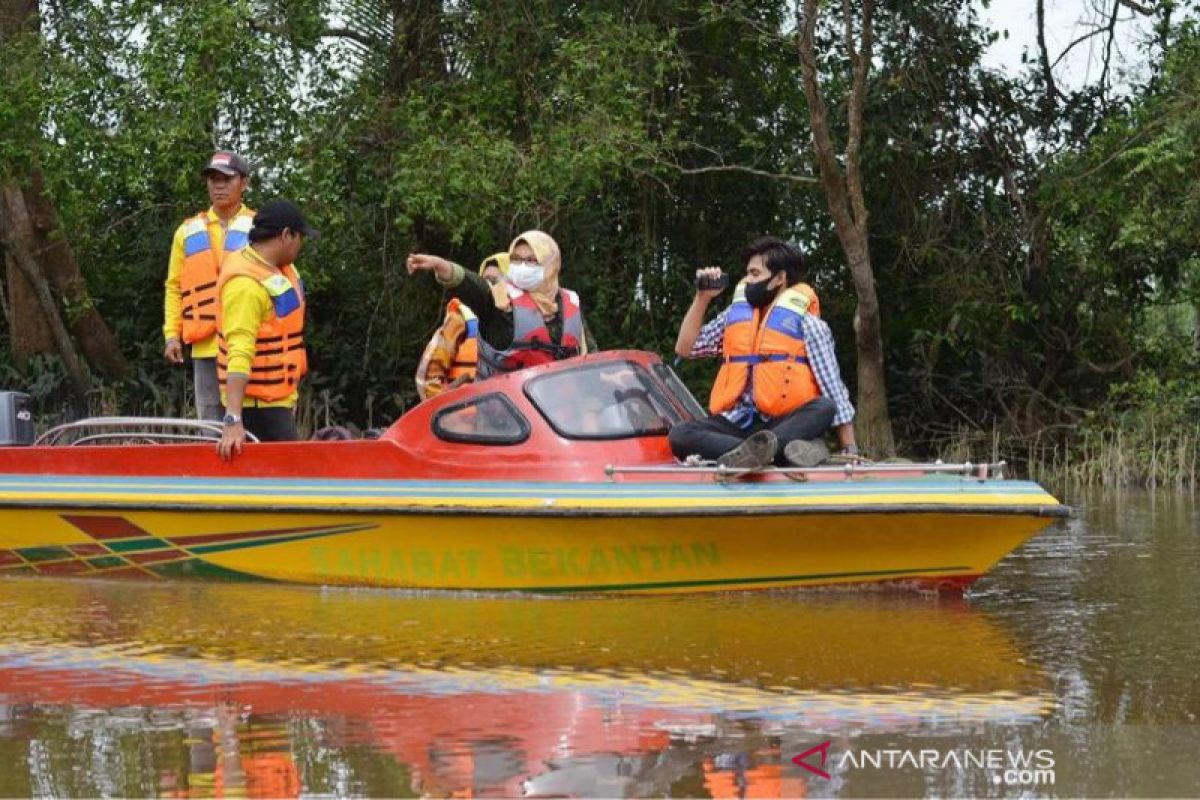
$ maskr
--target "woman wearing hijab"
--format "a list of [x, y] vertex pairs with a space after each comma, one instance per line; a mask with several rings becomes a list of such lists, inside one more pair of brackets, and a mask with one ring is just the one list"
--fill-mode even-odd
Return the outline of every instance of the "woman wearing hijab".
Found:
[[558, 285], [561, 262], [560, 250], [554, 239], [544, 232], [534, 230], [525, 232], [513, 240], [508, 252], [509, 266], [505, 281], [494, 287], [479, 276], [446, 259], [426, 254], [412, 254], [407, 259], [408, 273], [430, 271], [451, 295], [475, 310], [479, 324], [478, 359], [478, 379], [585, 354], [589, 351], [589, 340], [577, 294]]

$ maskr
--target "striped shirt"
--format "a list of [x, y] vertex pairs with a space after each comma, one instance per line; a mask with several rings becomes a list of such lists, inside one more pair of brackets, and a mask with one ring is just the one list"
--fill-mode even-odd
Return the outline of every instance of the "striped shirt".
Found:
[[[856, 413], [842, 379], [836, 358], [833, 338], [827, 323], [812, 314], [803, 314], [802, 326], [809, 362], [822, 395], [833, 401], [836, 407], [833, 425], [838, 426], [850, 422]], [[724, 335], [729, 311], [728, 307], [702, 328], [689, 354], [689, 358], [718, 357], [722, 355]], [[768, 419], [756, 409], [753, 398], [753, 367], [751, 367], [746, 387], [735, 407], [722, 415], [741, 427], [749, 427], [756, 418]]]

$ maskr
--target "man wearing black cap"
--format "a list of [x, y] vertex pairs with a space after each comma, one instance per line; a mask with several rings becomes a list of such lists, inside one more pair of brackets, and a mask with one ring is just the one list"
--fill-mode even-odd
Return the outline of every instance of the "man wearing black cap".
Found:
[[193, 362], [197, 415], [200, 419], [219, 420], [222, 415], [216, 367], [216, 331], [217, 281], [221, 262], [225, 255], [245, 247], [254, 213], [241, 202], [248, 182], [249, 167], [245, 159], [232, 151], [217, 151], [202, 171], [211, 202], [210, 208], [186, 220], [175, 232], [165, 286], [164, 355], [169, 362], [180, 364], [184, 361], [183, 345], [190, 345]]
[[241, 452], [247, 429], [262, 441], [285, 441], [299, 439], [294, 414], [300, 380], [308, 369], [303, 333], [306, 304], [303, 284], [293, 264], [305, 240], [318, 236], [295, 205], [282, 199], [266, 203], [257, 214], [249, 234], [250, 244], [225, 259], [218, 283], [218, 376], [225, 409], [223, 435], [218, 445], [218, 452], [226, 461]]

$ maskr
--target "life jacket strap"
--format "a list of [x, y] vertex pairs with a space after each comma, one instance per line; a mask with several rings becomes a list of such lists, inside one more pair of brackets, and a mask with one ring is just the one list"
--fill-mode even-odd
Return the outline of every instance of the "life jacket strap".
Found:
[[528, 341], [526, 342], [514, 342], [511, 346], [511, 350], [534, 350], [544, 352], [550, 354], [556, 360], [561, 360], [573, 357], [579, 354], [579, 348], [575, 346], [568, 346], [537, 341]]
[[808, 365], [810, 362], [806, 356], [782, 354], [755, 354], [737, 355], [726, 357], [725, 363], [740, 363], [752, 365], [767, 362], [773, 362], [794, 361], [801, 364]]

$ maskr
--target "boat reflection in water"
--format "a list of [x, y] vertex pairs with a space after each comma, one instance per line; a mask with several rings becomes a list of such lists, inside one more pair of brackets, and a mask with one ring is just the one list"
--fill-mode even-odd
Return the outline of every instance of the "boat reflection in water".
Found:
[[959, 599], [835, 593], [543, 599], [207, 584], [136, 585], [17, 578], [0, 581], [0, 767], [0, 795], [165, 794], [176, 796], [295, 796], [302, 792], [370, 795], [793, 796], [806, 793], [806, 778], [786, 744], [820, 733], [826, 738], [895, 731], [927, 734], [982, 723], [1035, 721], [1049, 714], [1053, 702], [1045, 676], [1026, 664], [1008, 633]]

